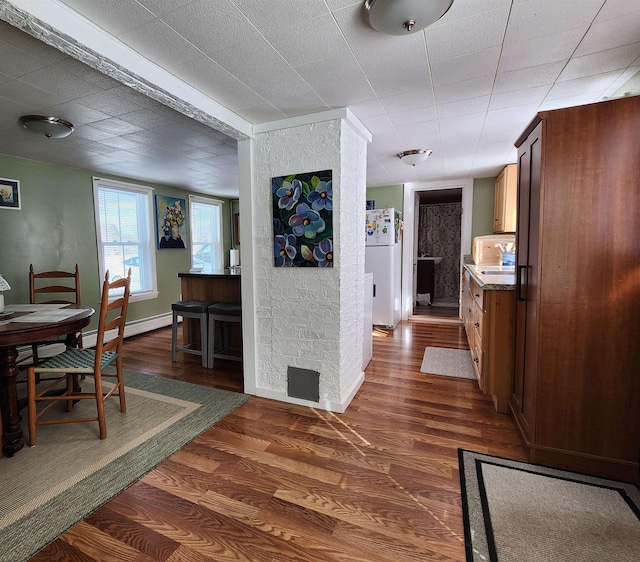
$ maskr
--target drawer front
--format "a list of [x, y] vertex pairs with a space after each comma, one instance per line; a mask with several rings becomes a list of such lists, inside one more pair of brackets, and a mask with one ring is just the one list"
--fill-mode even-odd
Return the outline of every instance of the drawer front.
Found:
[[473, 279], [470, 279], [470, 285], [471, 295], [473, 299], [483, 311], [484, 309], [484, 292]]
[[484, 391], [485, 389], [485, 383], [483, 375], [483, 354], [482, 349], [478, 345], [474, 345], [471, 349], [472, 358], [476, 375], [478, 380], [479, 388]]

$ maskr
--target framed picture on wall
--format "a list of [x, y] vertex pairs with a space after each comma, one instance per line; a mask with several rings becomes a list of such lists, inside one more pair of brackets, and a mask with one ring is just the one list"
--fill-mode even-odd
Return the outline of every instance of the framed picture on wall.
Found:
[[0, 208], [5, 209], [9, 209], [20, 210], [21, 206], [20, 195], [20, 184], [19, 180], [0, 178]]
[[272, 178], [272, 196], [274, 243], [274, 267], [333, 267], [334, 259], [332, 201], [332, 169], [314, 172], [294, 174]]
[[187, 229], [186, 212], [186, 200], [180, 198], [170, 197], [162, 195], [155, 195], [156, 212], [157, 244], [158, 249], [182, 249], [186, 248], [186, 233]]

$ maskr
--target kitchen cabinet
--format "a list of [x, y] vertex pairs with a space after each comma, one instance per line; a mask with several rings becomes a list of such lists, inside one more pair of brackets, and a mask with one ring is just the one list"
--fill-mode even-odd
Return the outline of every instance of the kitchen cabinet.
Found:
[[463, 276], [463, 320], [479, 386], [483, 392], [492, 396], [495, 408], [499, 413], [509, 413], [508, 401], [512, 391], [513, 371], [513, 331], [515, 307], [515, 292], [511, 289], [484, 289], [465, 268]]
[[496, 179], [495, 184], [493, 233], [512, 233], [516, 231], [517, 197], [517, 164], [510, 164], [505, 167]]
[[637, 236], [640, 231], [640, 169], [637, 158], [640, 153], [640, 97], [632, 97], [539, 113], [517, 142], [519, 169], [516, 280], [515, 375], [510, 407], [532, 462], [633, 482], [639, 479], [640, 435], [640, 247]]

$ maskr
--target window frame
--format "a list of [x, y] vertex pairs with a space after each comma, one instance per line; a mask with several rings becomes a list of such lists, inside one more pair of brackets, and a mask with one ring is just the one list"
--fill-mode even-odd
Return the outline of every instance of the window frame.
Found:
[[[153, 198], [154, 188], [137, 184], [116, 180], [93, 177], [93, 187], [95, 222], [100, 289], [101, 292], [106, 272], [104, 245], [102, 238], [100, 216], [100, 188], [105, 188], [143, 195], [146, 201], [147, 240], [139, 245], [145, 245], [149, 258], [149, 273], [151, 280], [151, 285], [150, 289], [135, 291], [131, 290], [129, 301], [133, 302], [154, 299], [158, 297], [157, 280], [155, 228], [155, 212]], [[117, 295], [109, 296], [110, 301], [119, 297]], [[143, 217], [137, 217], [140, 221]]]
[[219, 239], [214, 248], [212, 242], [212, 247], [215, 256], [219, 256], [216, 262], [219, 266], [213, 270], [214, 273], [224, 271], [225, 260], [224, 255], [224, 224], [223, 213], [224, 201], [217, 199], [209, 198], [196, 195], [189, 195], [189, 205], [190, 227], [191, 247], [190, 260], [192, 268], [195, 267], [193, 262], [194, 254], [193, 250], [197, 242], [194, 233], [195, 224], [193, 208], [192, 206], [194, 203], [218, 207], [219, 217]]

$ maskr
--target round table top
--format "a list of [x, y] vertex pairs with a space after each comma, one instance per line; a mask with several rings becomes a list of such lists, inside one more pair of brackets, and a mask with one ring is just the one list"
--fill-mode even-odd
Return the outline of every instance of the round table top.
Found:
[[[34, 313], [27, 311], [16, 311], [9, 314], [0, 315], [0, 347], [7, 347], [26, 344], [45, 339], [78, 331], [88, 325], [91, 317], [95, 312], [93, 308], [77, 305], [66, 305], [63, 309], [77, 309], [77, 314], [57, 320], [53, 317], [49, 320], [41, 322], [25, 322], [15, 321], [16, 318]], [[9, 323], [2, 323], [9, 319], [15, 319]], [[42, 311], [52, 310], [43, 306]]]

